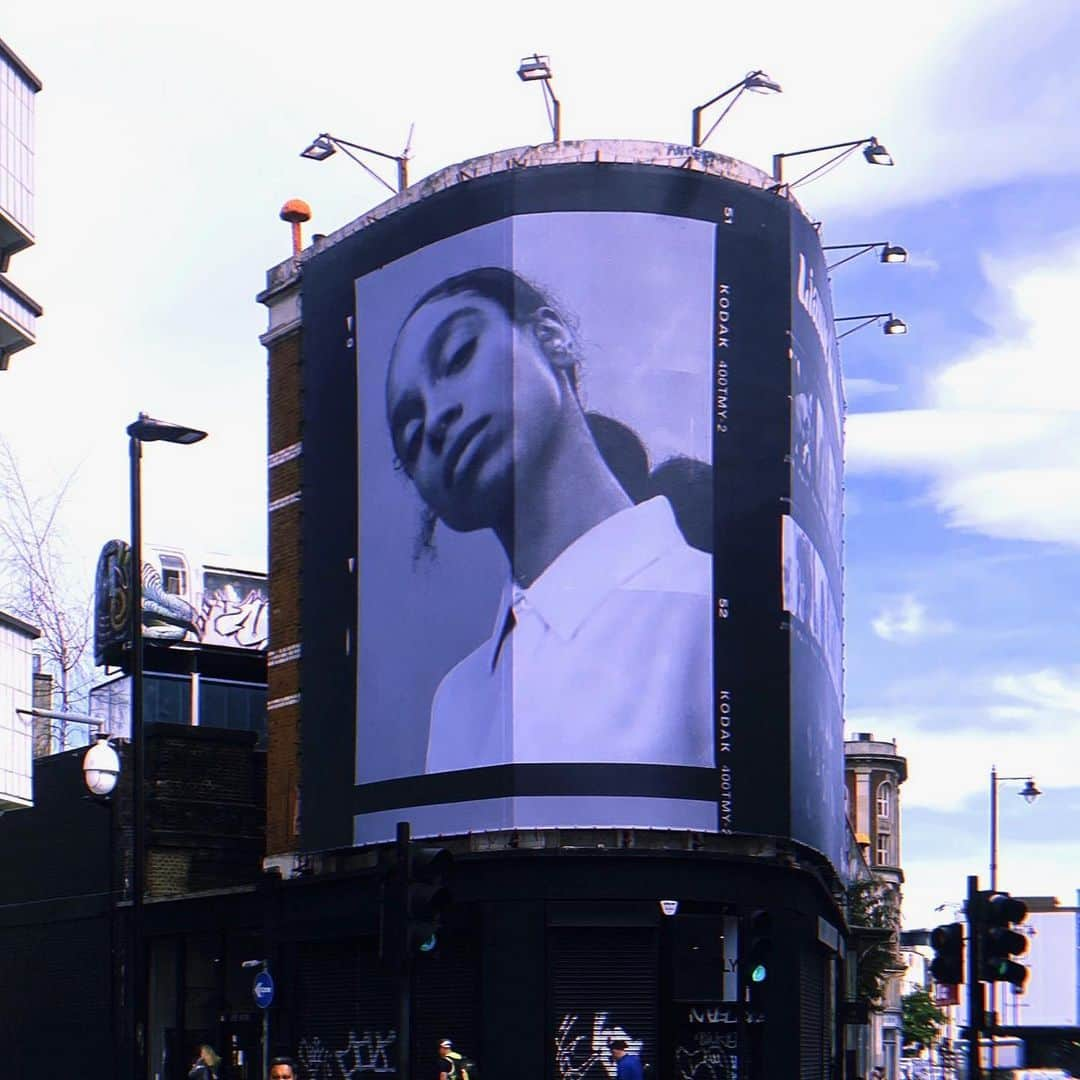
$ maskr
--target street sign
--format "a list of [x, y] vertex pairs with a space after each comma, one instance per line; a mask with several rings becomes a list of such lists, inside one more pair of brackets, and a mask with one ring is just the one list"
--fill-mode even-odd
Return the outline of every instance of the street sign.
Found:
[[942, 1006], [951, 1006], [959, 1004], [959, 987], [956, 985], [940, 983], [935, 982], [934, 986], [933, 999], [935, 1005]]
[[271, 974], [267, 971], [261, 971], [255, 977], [253, 984], [253, 997], [256, 1005], [263, 1010], [270, 1007], [274, 999], [275, 987]]

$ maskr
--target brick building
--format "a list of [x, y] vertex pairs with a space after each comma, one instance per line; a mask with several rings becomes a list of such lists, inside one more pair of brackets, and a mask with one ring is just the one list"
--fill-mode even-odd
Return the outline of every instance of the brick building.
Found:
[[[356, 661], [365, 627], [356, 622], [361, 538], [380, 529], [377, 517], [357, 526], [355, 465], [364, 437], [357, 420], [355, 287], [349, 259], [380, 265], [394, 256], [366, 254], [400, 229], [405, 239], [387, 243], [399, 253], [418, 243], [403, 222], [434, 238], [463, 226], [439, 209], [450, 198], [494, 219], [516, 204], [507, 175], [523, 176], [522, 193], [543, 174], [566, 176], [563, 199], [582, 211], [603, 205], [576, 194], [625, 177], [658, 193], [671, 179], [687, 189], [641, 205], [659, 215], [693, 203], [706, 174], [734, 178], [772, 211], [768, 178], [719, 155], [692, 156], [644, 143], [588, 143], [505, 151], [437, 173], [269, 271], [260, 300], [268, 309], [268, 460], [271, 635], [268, 657], [267, 866], [282, 876], [269, 879], [266, 946], [279, 994], [271, 1010], [271, 1046], [298, 1056], [305, 1079], [344, 1069], [392, 1071], [400, 1026], [395, 978], [378, 959], [379, 907], [393, 817], [444, 821], [413, 828], [454, 852], [453, 899], [436, 954], [417, 960], [411, 977], [411, 1057], [419, 1075], [434, 1068], [436, 1040], [449, 1034], [489, 1072], [533, 1078], [606, 1075], [608, 1041], [622, 1030], [662, 1077], [707, 1066], [723, 1076], [741, 1056], [740, 1076], [837, 1076], [845, 1061], [843, 892], [833, 854], [788, 840], [790, 799], [825, 817], [834, 797], [842, 823], [842, 747], [817, 776], [836, 774], [835, 791], [799, 795], [786, 765], [756, 788], [775, 817], [775, 836], [656, 828], [458, 827], [449, 823], [463, 800], [445, 796], [451, 780], [425, 776], [424, 809], [396, 811], [412, 780], [392, 778], [348, 797], [362, 755], [352, 737], [357, 714]], [[840, 643], [826, 581], [800, 581], [792, 558], [788, 595], [761, 627], [783, 654], [817, 634], [797, 675], [771, 673], [753, 691], [776, 690], [772, 718], [798, 714], [796, 744], [816, 724], [826, 730], [814, 678], [836, 682], [820, 659]], [[739, 971], [739, 940], [748, 948], [750, 919], [769, 921], [774, 962], [769, 1017], [789, 1038], [767, 1039]], [[741, 728], [744, 747], [764, 769], [779, 760], [763, 723]], [[762, 517], [762, 564], [773, 574], [780, 524], [771, 504]], [[478, 779], [477, 798], [530, 797], [541, 788]], [[702, 787], [714, 815], [729, 804], [719, 776]], [[567, 795], [593, 796], [569, 766], [561, 782]], [[780, 373], [790, 380], [788, 338], [775, 341]], [[779, 280], [788, 302], [789, 248], [777, 242], [784, 269]], [[829, 739], [818, 739], [796, 755], [799, 763], [817, 756]], [[790, 398], [784, 393], [776, 431], [788, 434]], [[743, 604], [761, 603], [749, 573]], [[665, 914], [658, 900], [678, 897], [677, 914]], [[811, 404], [806, 423], [823, 423]]]

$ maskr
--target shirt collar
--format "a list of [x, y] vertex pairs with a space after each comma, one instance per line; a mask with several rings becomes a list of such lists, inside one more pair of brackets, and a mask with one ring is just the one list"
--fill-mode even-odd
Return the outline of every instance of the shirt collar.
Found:
[[613, 590], [624, 584], [671, 549], [685, 544], [668, 500], [658, 496], [612, 515], [578, 538], [561, 553], [527, 590], [510, 583], [505, 587], [493, 630], [493, 659], [497, 652], [509, 608], [528, 607], [564, 640], [570, 640], [589, 616]]

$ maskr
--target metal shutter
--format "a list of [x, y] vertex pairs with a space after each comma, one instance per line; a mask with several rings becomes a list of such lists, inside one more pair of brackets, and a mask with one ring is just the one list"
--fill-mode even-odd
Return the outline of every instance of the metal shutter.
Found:
[[657, 1014], [658, 962], [657, 936], [654, 928], [628, 927], [552, 927], [549, 931], [550, 998], [548, 1019], [551, 1054], [551, 1076], [556, 1080], [610, 1080], [610, 1040], [623, 1037], [645, 1063], [657, 1063]]
[[297, 1052], [301, 1080], [339, 1080], [343, 1074], [394, 1071], [395, 996], [392, 981], [379, 966], [372, 943], [340, 942], [308, 942], [301, 946], [298, 961], [297, 1014]]
[[800, 1080], [825, 1080], [824, 1053], [824, 958], [817, 949], [804, 949], [800, 957], [800, 1011], [799, 1015], [800, 1037]]
[[441, 932], [439, 950], [430, 957], [419, 957], [414, 968], [412, 1019], [413, 1035], [412, 1061], [414, 1076], [437, 1077], [438, 1044], [444, 1037], [452, 1040], [456, 1052], [478, 1061], [478, 1076], [485, 1076], [480, 1050], [478, 1014], [479, 951], [465, 932]]

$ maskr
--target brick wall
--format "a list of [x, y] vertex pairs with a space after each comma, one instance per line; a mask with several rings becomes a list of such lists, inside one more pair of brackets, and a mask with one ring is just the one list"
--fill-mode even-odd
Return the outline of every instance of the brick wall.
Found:
[[[159, 898], [250, 884], [260, 877], [265, 844], [266, 754], [255, 749], [256, 733], [158, 723], [148, 728], [146, 746], [146, 883], [148, 895]], [[122, 838], [116, 849], [124, 895], [130, 891], [131, 825], [131, 769], [125, 759], [119, 787], [119, 821]]]
[[303, 460], [302, 451], [302, 361], [300, 332], [298, 327], [291, 333], [278, 338], [268, 346], [269, 457], [268, 462], [270, 614], [268, 676], [267, 855], [283, 854], [297, 849], [299, 832], [300, 734], [301, 553]]

